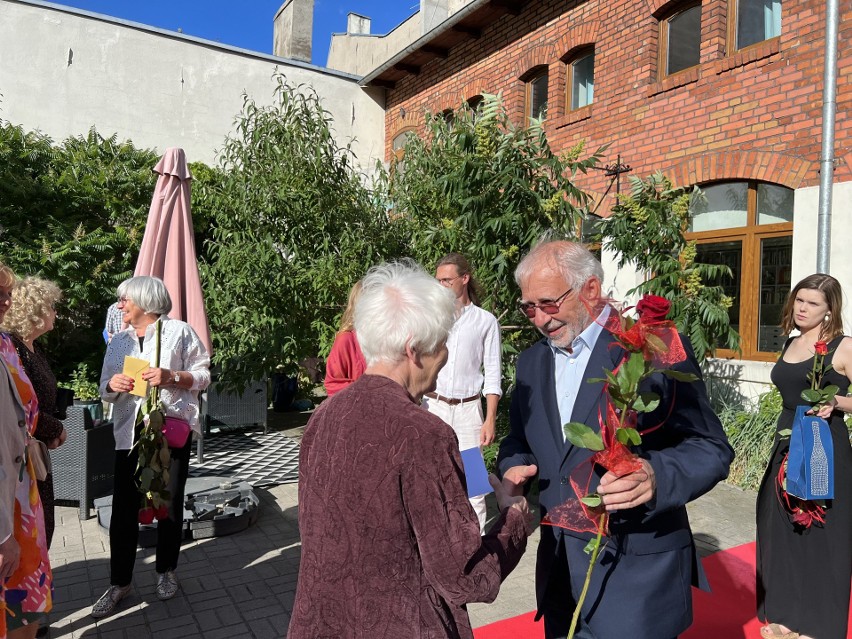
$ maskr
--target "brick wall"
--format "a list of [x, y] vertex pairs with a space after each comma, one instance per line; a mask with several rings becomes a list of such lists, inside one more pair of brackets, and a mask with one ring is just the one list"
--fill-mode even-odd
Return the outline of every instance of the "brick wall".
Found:
[[[547, 133], [556, 150], [569, 148], [583, 138], [589, 151], [607, 143], [606, 162], [614, 162], [617, 153], [641, 177], [661, 168], [680, 185], [730, 178], [766, 180], [794, 188], [818, 184], [825, 14], [823, 1], [784, 1], [781, 36], [727, 56], [728, 0], [704, 0], [702, 7], [701, 65], [661, 80], [658, 76], [658, 17], [677, 5], [663, 0], [590, 0], [583, 2], [536, 0], [527, 3], [519, 16], [505, 15], [483, 31], [482, 35], [452, 49], [446, 59], [438, 58], [423, 66], [419, 75], [408, 75], [388, 91], [386, 118], [387, 157], [393, 137], [405, 127], [422, 126], [424, 110], [439, 112], [483, 92], [500, 93], [514, 123], [523, 121], [525, 90], [521, 77], [534, 66], [547, 65], [549, 72]], [[852, 121], [847, 114], [852, 101], [852, 51], [848, 45], [852, 32], [852, 0], [841, 0], [840, 52], [836, 138], [836, 182], [852, 181]], [[566, 60], [577, 49], [592, 44], [596, 47], [594, 104], [573, 112], [565, 106]], [[605, 190], [605, 177], [597, 174], [587, 177], [582, 187], [597, 192]]]

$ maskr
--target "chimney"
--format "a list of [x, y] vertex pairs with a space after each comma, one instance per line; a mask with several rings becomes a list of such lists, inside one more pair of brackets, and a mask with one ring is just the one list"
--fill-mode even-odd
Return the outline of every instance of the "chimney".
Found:
[[371, 26], [371, 18], [350, 12], [347, 17], [347, 34], [352, 35], [352, 34], [361, 35], [369, 35]]
[[448, 0], [420, 0], [421, 34], [425, 35], [449, 18], [449, 9]]
[[273, 39], [274, 37], [273, 50], [274, 55], [311, 63], [312, 43], [312, 33], [314, 0], [286, 0], [274, 17]]

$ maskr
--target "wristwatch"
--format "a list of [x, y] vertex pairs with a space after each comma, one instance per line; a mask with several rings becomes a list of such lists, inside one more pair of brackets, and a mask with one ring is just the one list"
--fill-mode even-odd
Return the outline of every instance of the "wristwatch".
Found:
[[173, 379], [174, 385], [178, 385], [180, 381], [180, 373], [176, 370], [173, 375]]

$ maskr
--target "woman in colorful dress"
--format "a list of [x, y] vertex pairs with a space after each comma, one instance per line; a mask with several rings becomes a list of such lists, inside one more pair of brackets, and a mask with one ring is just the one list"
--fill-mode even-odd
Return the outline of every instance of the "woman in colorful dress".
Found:
[[[50, 568], [42, 507], [32, 464], [26, 454], [26, 441], [35, 431], [38, 418], [38, 402], [11, 340], [6, 334], [0, 334], [0, 442], [0, 567], [0, 639], [31, 639], [35, 637], [43, 617], [52, 608], [52, 574]], [[0, 321], [2, 321], [11, 304], [15, 275], [0, 261]]]
[[839, 282], [829, 275], [814, 274], [799, 282], [791, 292], [782, 312], [782, 330], [788, 334], [795, 330], [800, 334], [787, 340], [780, 358], [772, 370], [771, 377], [783, 400], [783, 410], [777, 425], [777, 431], [791, 429], [797, 406], [808, 403], [801, 397], [802, 391], [811, 388], [809, 373], [822, 361], [824, 371], [819, 388], [834, 385], [839, 387], [836, 397], [826, 405], [816, 409], [816, 414], [828, 421], [832, 438], [834, 462], [834, 499], [821, 503], [801, 500], [785, 492], [779, 483], [790, 442], [789, 437], [777, 435], [768, 468], [763, 478], [757, 500], [757, 589], [758, 617], [765, 623], [760, 634], [766, 639], [846, 639], [852, 571], [852, 450], [843, 417], [843, 412], [852, 412], [852, 398], [846, 395], [852, 376], [852, 339], [842, 335], [842, 291]]
[[[14, 301], [0, 325], [0, 329], [8, 333], [12, 339], [22, 364], [36, 393], [39, 407], [39, 421], [34, 437], [46, 444], [49, 449], [54, 449], [63, 444], [67, 437], [63, 423], [55, 415], [57, 388], [57, 382], [44, 352], [36, 342], [38, 338], [53, 329], [56, 315], [55, 305], [61, 298], [61, 291], [55, 283], [36, 277], [26, 277], [16, 283], [13, 293]], [[51, 472], [44, 481], [38, 481], [38, 488], [44, 513], [47, 543], [50, 548], [54, 530], [54, 495], [53, 476]]]

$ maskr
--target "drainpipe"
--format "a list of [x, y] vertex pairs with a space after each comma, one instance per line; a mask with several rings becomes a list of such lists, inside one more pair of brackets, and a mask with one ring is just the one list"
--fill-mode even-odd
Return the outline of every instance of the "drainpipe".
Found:
[[826, 12], [823, 107], [822, 120], [822, 144], [820, 164], [820, 178], [817, 250], [817, 272], [829, 274], [830, 250], [830, 235], [834, 162], [837, 68], [837, 49], [839, 14], [838, 0], [827, 0]]

